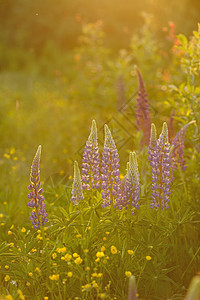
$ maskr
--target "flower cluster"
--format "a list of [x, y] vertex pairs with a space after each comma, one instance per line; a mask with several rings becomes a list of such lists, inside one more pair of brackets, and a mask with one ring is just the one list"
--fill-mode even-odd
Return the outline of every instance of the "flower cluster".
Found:
[[40, 162], [41, 150], [41, 146], [38, 147], [38, 148], [35, 156], [32, 163], [30, 177], [31, 184], [27, 187], [30, 192], [27, 196], [28, 197], [30, 201], [29, 200], [28, 206], [33, 208], [30, 219], [32, 222], [34, 228], [40, 228], [40, 225], [44, 226], [45, 222], [49, 221], [48, 220], [47, 215], [49, 215], [45, 212], [45, 208], [46, 204], [44, 202], [44, 198], [42, 195], [43, 189], [39, 186], [41, 186], [40, 177]]
[[125, 181], [122, 192], [122, 196], [120, 200], [119, 202], [118, 200], [118, 208], [121, 209], [124, 207], [127, 209], [129, 206], [134, 208], [139, 209], [138, 200], [139, 202], [140, 194], [140, 181], [138, 167], [137, 163], [136, 154], [135, 152], [130, 152], [129, 157], [129, 161], [127, 165], [127, 174], [125, 177]]
[[167, 123], [164, 121], [162, 131], [160, 135], [158, 141], [156, 135], [156, 128], [154, 124], [151, 125], [151, 133], [149, 149], [148, 153], [149, 157], [148, 158], [150, 162], [152, 175], [152, 192], [151, 196], [152, 202], [151, 207], [158, 209], [159, 207], [163, 210], [168, 208], [169, 196], [171, 193], [170, 187], [171, 177], [171, 164], [170, 149], [170, 145], [168, 141], [168, 132]]
[[144, 136], [142, 140], [142, 145], [147, 144], [148, 146], [150, 135], [150, 129], [151, 125], [150, 122], [149, 105], [149, 101], [148, 97], [142, 76], [138, 68], [136, 68], [136, 70], [138, 78], [138, 87], [139, 85], [137, 97], [136, 118], [136, 122], [138, 130], [140, 130], [143, 132]]
[[171, 143], [173, 148], [172, 149], [172, 168], [177, 170], [179, 165], [182, 168], [183, 172], [186, 168], [184, 157], [184, 141], [186, 132], [189, 125], [195, 123], [195, 121], [192, 121], [182, 127], [178, 132], [172, 141], [172, 143]]
[[84, 150], [82, 164], [82, 175], [81, 180], [82, 178], [83, 186], [82, 184], [83, 189], [88, 189], [88, 191], [91, 187], [92, 189], [96, 188], [98, 189], [100, 187], [99, 178], [100, 161], [100, 157], [97, 139], [97, 132], [96, 123], [93, 119], [92, 124], [91, 131]]
[[101, 170], [101, 179], [102, 183], [101, 185], [102, 193], [101, 191], [103, 202], [102, 206], [104, 207], [108, 206], [112, 204], [120, 198], [121, 191], [120, 186], [120, 179], [119, 174], [120, 176], [119, 165], [119, 155], [114, 141], [111, 133], [107, 125], [104, 126], [105, 132], [105, 138], [103, 151], [102, 155]]
[[72, 193], [71, 202], [72, 200], [75, 204], [79, 204], [77, 203], [84, 198], [82, 190], [82, 185], [80, 172], [77, 161], [75, 161], [74, 164], [74, 179], [72, 189]]

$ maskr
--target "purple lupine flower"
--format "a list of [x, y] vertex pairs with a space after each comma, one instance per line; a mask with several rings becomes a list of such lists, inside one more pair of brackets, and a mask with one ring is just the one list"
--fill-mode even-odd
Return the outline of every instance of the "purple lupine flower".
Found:
[[138, 130], [141, 130], [143, 133], [143, 138], [141, 142], [143, 147], [144, 144], [148, 145], [149, 144], [150, 132], [151, 125], [150, 121], [149, 102], [148, 95], [145, 86], [144, 81], [142, 77], [141, 73], [137, 67], [136, 69], [138, 80], [138, 90], [137, 99], [136, 114], [136, 122]]
[[[119, 209], [122, 209], [124, 206], [126, 209], [130, 206], [135, 208], [138, 209], [140, 208], [138, 203], [140, 196], [140, 180], [137, 162], [136, 156], [136, 152], [130, 152], [129, 157], [129, 161], [127, 164], [127, 174], [125, 178], [122, 194], [121, 199], [118, 200], [117, 204]], [[133, 215], [133, 210], [132, 213]]]
[[151, 167], [152, 167], [151, 171], [152, 175], [152, 192], [151, 197], [152, 201], [151, 208], [155, 208], [158, 210], [159, 206], [163, 210], [168, 208], [169, 196], [171, 193], [170, 184], [172, 179], [171, 176], [171, 162], [170, 149], [170, 145], [168, 141], [168, 132], [167, 123], [164, 121], [162, 131], [160, 135], [158, 141], [156, 135], [156, 128], [154, 124], [151, 125], [151, 133], [149, 149], [148, 154], [149, 154], [148, 158], [150, 162]]
[[82, 164], [82, 174], [81, 178], [83, 183], [82, 187], [89, 190], [90, 188], [94, 189], [98, 189], [100, 186], [99, 180], [100, 162], [100, 157], [97, 139], [97, 132], [96, 123], [93, 119], [92, 124], [91, 131], [84, 150]]
[[184, 144], [185, 136], [188, 126], [196, 122], [194, 120], [190, 122], [182, 127], [178, 132], [172, 141], [172, 143], [171, 143], [173, 148], [172, 149], [172, 168], [177, 170], [179, 165], [183, 171], [187, 168], [186, 167], [184, 157]]
[[107, 125], [104, 126], [105, 132], [105, 138], [103, 151], [102, 155], [101, 170], [101, 179], [102, 183], [101, 185], [102, 193], [101, 191], [103, 202], [102, 207], [107, 207], [105, 206], [113, 205], [116, 200], [117, 202], [119, 197], [120, 199], [121, 193], [120, 182], [119, 159], [119, 155], [114, 141], [111, 133]]
[[42, 194], [43, 190], [41, 187], [40, 176], [40, 162], [41, 150], [41, 146], [39, 146], [37, 150], [36, 154], [33, 160], [31, 168], [30, 178], [31, 184], [27, 187], [30, 192], [27, 196], [30, 201], [29, 200], [28, 206], [33, 208], [30, 219], [32, 222], [34, 228], [40, 228], [40, 225], [44, 226], [45, 222], [47, 222], [48, 220], [47, 216], [49, 215], [45, 212], [45, 208], [46, 204], [44, 203], [44, 199], [45, 199]]
[[78, 204], [79, 201], [84, 199], [82, 188], [82, 185], [80, 172], [77, 161], [75, 161], [74, 164], [74, 177], [72, 189], [72, 194], [71, 201], [75, 202], [74, 203], [74, 204]]

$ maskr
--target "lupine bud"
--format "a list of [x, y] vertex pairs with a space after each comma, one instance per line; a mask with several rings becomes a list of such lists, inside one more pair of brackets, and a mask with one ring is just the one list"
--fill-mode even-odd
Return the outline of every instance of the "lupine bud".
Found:
[[96, 188], [98, 189], [100, 187], [99, 178], [100, 161], [100, 157], [97, 139], [97, 132], [96, 123], [93, 119], [92, 124], [91, 131], [84, 150], [82, 164], [82, 175], [83, 189], [88, 189], [88, 191], [91, 187], [92, 189]]
[[27, 196], [30, 201], [29, 200], [28, 206], [33, 208], [30, 219], [32, 222], [34, 228], [40, 228], [40, 225], [44, 226], [44, 225], [46, 221], [47, 223], [48, 219], [47, 217], [49, 215], [45, 212], [45, 208], [46, 204], [44, 203], [44, 199], [45, 199], [42, 195], [43, 190], [44, 189], [40, 188], [41, 184], [40, 179], [40, 162], [41, 150], [41, 146], [38, 147], [38, 148], [35, 156], [32, 163], [30, 177], [31, 184], [27, 187], [30, 192]]
[[146, 144], [148, 145], [149, 144], [150, 130], [151, 125], [150, 120], [149, 105], [149, 101], [145, 86], [144, 81], [142, 77], [141, 73], [137, 67], [136, 66], [136, 70], [138, 79], [138, 90], [137, 99], [136, 118], [136, 122], [138, 129], [142, 131], [144, 136], [142, 140], [142, 145]]
[[119, 174], [120, 176], [119, 165], [119, 157], [117, 149], [111, 133], [107, 125], [104, 126], [105, 132], [105, 138], [103, 151], [102, 155], [101, 172], [102, 173], [101, 178], [102, 183], [101, 185], [103, 202], [102, 206], [104, 207], [108, 206], [112, 204], [120, 197], [121, 193], [120, 185], [120, 181]]
[[193, 120], [181, 128], [178, 132], [175, 137], [172, 141], [173, 150], [172, 151], [172, 168], [175, 169], [177, 169], [179, 165], [182, 168], [183, 172], [186, 168], [184, 157], [184, 144], [185, 136], [187, 129], [189, 125], [195, 123], [195, 121]]
[[168, 208], [169, 196], [171, 193], [170, 187], [171, 177], [171, 164], [170, 149], [170, 145], [168, 141], [168, 131], [167, 124], [168, 123], [164, 122], [162, 130], [158, 140], [156, 140], [156, 129], [154, 124], [152, 124], [151, 129], [151, 133], [149, 149], [148, 153], [149, 157], [148, 158], [150, 162], [152, 175], [152, 192], [151, 196], [152, 202], [151, 207], [158, 209], [159, 207], [162, 209]]
[[81, 177], [80, 172], [77, 161], [75, 161], [74, 164], [74, 177], [72, 189], [72, 194], [71, 201], [75, 202], [74, 203], [74, 204], [78, 204], [78, 202], [84, 198], [83, 194], [82, 189]]
[[130, 152], [129, 157], [129, 161], [127, 165], [127, 173], [124, 186], [123, 188], [122, 195], [121, 199], [118, 199], [117, 204], [119, 209], [121, 209], [124, 207], [127, 209], [129, 205], [134, 208], [139, 209], [138, 200], [139, 202], [140, 194], [140, 181], [138, 167], [137, 163], [136, 154], [135, 152]]

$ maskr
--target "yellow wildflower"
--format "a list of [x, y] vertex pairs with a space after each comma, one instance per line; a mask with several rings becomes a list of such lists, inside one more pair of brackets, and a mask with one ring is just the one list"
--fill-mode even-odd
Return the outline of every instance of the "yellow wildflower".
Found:
[[92, 277], [97, 277], [97, 273], [92, 273]]
[[105, 251], [106, 247], [105, 249], [105, 246], [102, 246], [101, 249], [102, 252]]
[[2, 221], [1, 226], [5, 226], [5, 223], [3, 222]]
[[25, 298], [21, 290], [19, 289], [17, 290], [20, 300], [25, 300]]
[[105, 237], [103, 237], [103, 241], [106, 241], [108, 239]]
[[37, 251], [37, 249], [36, 248], [32, 248], [31, 251], [33, 253]]
[[96, 260], [95, 258], [95, 262], [99, 262], [100, 260], [99, 256]]
[[8, 294], [10, 295], [6, 295], [5, 298], [7, 300], [13, 300], [13, 299], [12, 295]]
[[54, 275], [50, 275], [49, 278], [50, 280], [54, 281], [58, 281], [59, 279], [59, 274], [52, 274]]
[[146, 260], [149, 261], [152, 259], [151, 256], [146, 256]]
[[23, 227], [21, 230], [22, 233], [25, 233], [26, 232], [26, 228]]
[[76, 258], [80, 256], [79, 254], [75, 253], [73, 253], [73, 257]]
[[41, 271], [38, 266], [37, 268], [36, 266], [35, 271], [36, 272], [41, 272]]
[[112, 254], [116, 254], [117, 252], [117, 248], [115, 246], [111, 246], [111, 252]]
[[73, 275], [73, 273], [72, 272], [68, 272], [67, 275], [70, 279]]
[[46, 296], [45, 295], [44, 300], [48, 300], [49, 298], [50, 297]]
[[104, 257], [104, 252], [100, 251], [102, 252], [97, 252], [96, 255], [97, 258], [101, 258]]
[[10, 157], [10, 155], [6, 153], [5, 152], [3, 156], [7, 159], [11, 158]]
[[54, 260], [57, 256], [57, 254], [55, 253], [54, 254], [53, 252], [52, 257]]
[[128, 278], [133, 274], [129, 271], [126, 271], [125, 274]]
[[9, 230], [8, 233], [8, 235], [11, 235], [12, 233], [13, 232]]
[[98, 273], [97, 276], [99, 278], [101, 278], [103, 274], [102, 273]]
[[6, 275], [4, 279], [5, 281], [6, 282], [10, 280], [10, 276], [8, 275]]
[[86, 249], [85, 248], [84, 253], [88, 253], [89, 251], [90, 250]]
[[74, 260], [75, 264], [80, 265], [81, 264], [83, 260], [79, 257]]
[[109, 236], [110, 232], [105, 232], [107, 236], [108, 234]]
[[132, 255], [134, 253], [133, 250], [129, 250], [127, 251], [129, 255]]
[[26, 285], [29, 286], [31, 285], [30, 282], [26, 282]]
[[65, 253], [66, 251], [66, 247], [62, 247], [64, 248], [58, 248], [56, 249], [57, 253]]
[[5, 216], [2, 214], [0, 214], [0, 218], [3, 218]]
[[33, 276], [33, 273], [31, 272], [30, 271], [28, 275], [31, 277]]
[[5, 269], [7, 269], [8, 271], [9, 267], [8, 265], [7, 265], [5, 265]]
[[77, 234], [76, 236], [77, 238], [81, 238], [83, 236], [81, 234]]
[[11, 231], [14, 227], [14, 226], [13, 224], [10, 228]]

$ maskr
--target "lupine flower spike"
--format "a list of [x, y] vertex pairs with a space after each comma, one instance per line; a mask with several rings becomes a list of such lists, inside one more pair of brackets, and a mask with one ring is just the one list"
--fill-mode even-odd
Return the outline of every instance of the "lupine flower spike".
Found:
[[108, 206], [112, 204], [120, 198], [121, 193], [120, 182], [119, 159], [119, 155], [114, 141], [111, 133], [107, 125], [104, 126], [105, 132], [105, 138], [103, 151], [102, 155], [101, 172], [102, 173], [101, 178], [102, 183], [101, 186], [102, 190], [101, 195], [102, 193], [103, 202], [102, 206], [104, 207]]
[[158, 140], [157, 141], [156, 134], [156, 129], [154, 124], [151, 125], [151, 133], [149, 149], [148, 153], [149, 157], [148, 158], [150, 162], [152, 175], [152, 192], [151, 197], [152, 201], [151, 208], [155, 208], [158, 210], [159, 206], [163, 210], [168, 208], [169, 196], [171, 193], [170, 187], [171, 177], [171, 164], [170, 149], [170, 145], [168, 141], [168, 131], [167, 124], [165, 121], [163, 125], [162, 131]]
[[142, 77], [141, 73], [137, 67], [136, 66], [136, 70], [138, 79], [138, 91], [137, 98], [136, 117], [136, 122], [138, 130], [140, 130], [143, 132], [142, 147], [145, 143], [147, 145], [149, 144], [150, 132], [151, 125], [150, 120], [149, 103], [149, 101], [148, 97], [143, 78]]
[[192, 121], [182, 127], [178, 132], [175, 137], [172, 141], [172, 143], [171, 143], [173, 147], [172, 152], [172, 168], [177, 170], [179, 165], [182, 168], [183, 172], [186, 168], [184, 157], [184, 144], [185, 136], [188, 126], [196, 122], [195, 121], [195, 120]]
[[29, 200], [28, 206], [33, 208], [30, 219], [32, 222], [34, 228], [40, 228], [40, 225], [44, 226], [45, 222], [49, 221], [48, 220], [47, 215], [49, 215], [45, 212], [45, 208], [46, 204], [44, 203], [44, 199], [45, 199], [42, 195], [43, 190], [44, 189], [40, 188], [41, 184], [40, 179], [40, 162], [41, 150], [41, 146], [38, 147], [38, 148], [35, 156], [32, 163], [30, 177], [31, 184], [27, 187], [30, 192], [27, 196], [28, 197], [30, 201]]
[[136, 154], [135, 152], [130, 152], [129, 157], [129, 161], [127, 165], [127, 173], [122, 193], [122, 197], [118, 203], [118, 208], [121, 209], [124, 207], [127, 209], [129, 205], [134, 208], [139, 209], [138, 200], [139, 202], [140, 194], [140, 181], [138, 167], [137, 163]]
[[84, 199], [82, 188], [81, 177], [80, 172], [77, 161], [75, 161], [74, 164], [74, 179], [72, 189], [72, 194], [71, 201], [75, 202], [74, 203], [74, 204], [78, 204], [79, 201]]
[[89, 190], [90, 188], [94, 189], [97, 188], [97, 190], [100, 186], [99, 179], [100, 161], [100, 157], [97, 139], [97, 132], [96, 123], [93, 119], [92, 124], [91, 131], [84, 150], [82, 164], [82, 175], [83, 189], [85, 189]]

